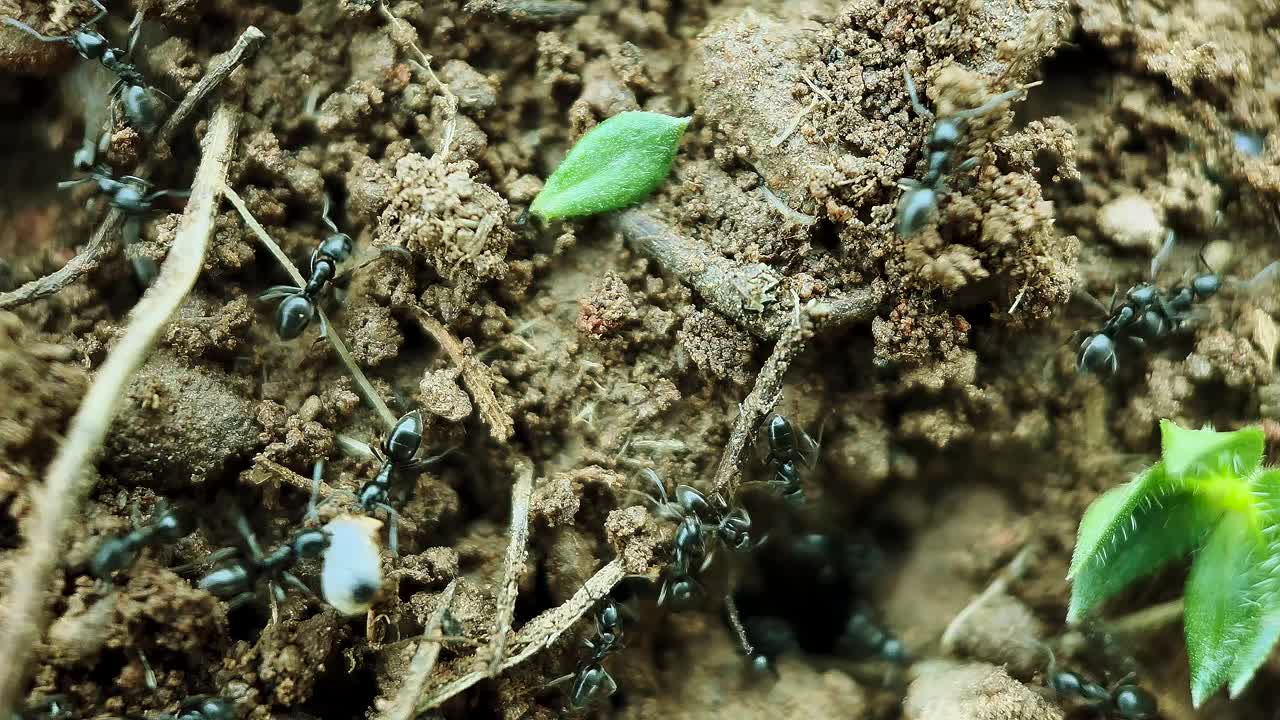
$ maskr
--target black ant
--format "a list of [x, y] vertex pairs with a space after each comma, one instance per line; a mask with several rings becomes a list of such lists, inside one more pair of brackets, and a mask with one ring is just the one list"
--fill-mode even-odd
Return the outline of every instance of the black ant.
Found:
[[622, 632], [621, 611], [612, 598], [607, 598], [597, 611], [595, 616], [596, 636], [583, 641], [588, 653], [583, 659], [577, 672], [551, 681], [548, 686], [562, 683], [572, 678], [573, 683], [569, 696], [569, 706], [574, 709], [585, 708], [602, 699], [613, 695], [617, 689], [617, 683], [603, 666], [602, 661], [611, 653], [622, 647]]
[[1119, 720], [1150, 720], [1158, 715], [1158, 702], [1152, 694], [1129, 681], [1134, 677], [1130, 674], [1107, 688], [1074, 672], [1057, 669], [1054, 655], [1049, 650], [1050, 660], [1048, 679], [1050, 687], [1060, 696], [1068, 699], [1084, 701], [1088, 707], [1108, 718]]
[[311, 590], [289, 571], [299, 560], [320, 558], [329, 547], [331, 537], [324, 530], [309, 529], [296, 531], [285, 543], [264, 554], [243, 516], [237, 516], [236, 524], [249, 552], [246, 558], [240, 549], [230, 548], [214, 553], [208, 560], [216, 564], [231, 558], [235, 559], [199, 579], [198, 586], [219, 598], [227, 600], [232, 610], [252, 600], [257, 582], [266, 579], [273, 601], [283, 601], [284, 593], [277, 583], [277, 578], [311, 596]]
[[678, 485], [675, 491], [676, 501], [671, 501], [661, 480], [653, 470], [647, 469], [643, 472], [657, 488], [658, 497], [646, 496], [654, 505], [660, 517], [679, 521], [674, 541], [673, 562], [667, 567], [665, 580], [659, 594], [659, 605], [665, 600], [669, 589], [676, 602], [682, 602], [691, 597], [697, 585], [690, 575], [693, 562], [700, 557], [704, 558], [699, 570], [705, 570], [710, 564], [713, 554], [705, 549], [708, 533], [726, 547], [738, 552], [747, 552], [759, 546], [764, 540], [752, 542], [750, 535], [752, 521], [746, 508], [732, 507], [717, 492], [709, 498], [688, 485]]
[[770, 450], [765, 462], [773, 466], [774, 478], [767, 483], [778, 489], [785, 501], [795, 504], [804, 503], [805, 496], [801, 483], [800, 463], [811, 468], [813, 461], [800, 447], [801, 438], [810, 446], [810, 451], [816, 450], [817, 444], [804, 433], [796, 431], [788, 419], [779, 414], [774, 414], [765, 428]]
[[[1209, 271], [1196, 276], [1186, 285], [1176, 285], [1165, 292], [1151, 282], [1142, 282], [1126, 290], [1123, 302], [1117, 305], [1115, 296], [1106, 311], [1109, 317], [1099, 330], [1088, 335], [1080, 345], [1077, 369], [1083, 373], [1115, 373], [1118, 368], [1117, 343], [1123, 339], [1143, 350], [1149, 344], [1165, 337], [1183, 325], [1190, 317], [1194, 304], [1214, 296], [1222, 288], [1223, 280], [1208, 264], [1201, 251], [1200, 260]], [[1176, 235], [1170, 229], [1163, 247], [1153, 260], [1151, 271], [1152, 280], [1172, 248]], [[1255, 284], [1275, 271], [1270, 265], [1248, 284]]]
[[99, 0], [90, 0], [100, 12], [69, 35], [63, 36], [47, 36], [12, 17], [4, 17], [3, 22], [34, 37], [42, 42], [59, 42], [70, 46], [84, 59], [99, 62], [118, 78], [108, 93], [109, 97], [119, 98], [131, 125], [146, 132], [152, 131], [158, 123], [156, 104], [145, 84], [145, 80], [135, 65], [129, 62], [141, 27], [140, 22], [135, 22], [130, 31], [130, 41], [126, 50], [114, 49], [102, 34], [93, 28], [109, 13]]
[[115, 573], [128, 569], [135, 563], [141, 548], [163, 544], [171, 544], [189, 534], [193, 529], [188, 515], [172, 509], [166, 509], [148, 526], [137, 528], [122, 536], [106, 539], [101, 543], [91, 559], [89, 566], [91, 574], [100, 580], [109, 581]]
[[[64, 189], [91, 182], [96, 184], [99, 191], [108, 196], [110, 205], [120, 210], [126, 218], [122, 233], [122, 241], [126, 247], [134, 243], [140, 238], [142, 217], [152, 210], [156, 200], [163, 197], [189, 197], [190, 191], [168, 190], [148, 192], [151, 185], [148, 181], [135, 176], [113, 177], [107, 171], [100, 169], [83, 178], [58, 183], [58, 189]], [[145, 284], [150, 284], [157, 271], [154, 262], [150, 258], [140, 257], [133, 260], [135, 271], [139, 279]]]
[[[897, 211], [897, 229], [900, 236], [909, 237], [918, 233], [937, 211], [939, 195], [945, 188], [945, 176], [953, 154], [959, 145], [970, 119], [984, 114], [1025, 91], [1030, 85], [996, 95], [978, 107], [955, 112], [935, 121], [927, 141], [928, 151], [928, 167], [922, 179], [901, 178], [898, 185], [905, 191], [899, 201]], [[904, 65], [904, 75], [911, 104], [917, 114], [929, 120], [935, 115], [920, 102], [910, 70]], [[971, 158], [958, 165], [956, 171], [965, 172], [977, 165], [977, 158]]]
[[[423, 424], [420, 412], [412, 411], [402, 416], [394, 425], [382, 442], [381, 446], [370, 448], [381, 464], [375, 476], [363, 484], [356, 495], [356, 501], [365, 512], [371, 514], [380, 510], [388, 514], [388, 548], [394, 556], [398, 556], [397, 521], [398, 514], [390, 503], [395, 478], [400, 474], [418, 471], [438, 461], [450, 453], [452, 449], [431, 457], [414, 459], [421, 445]], [[316, 501], [319, 491], [320, 475], [318, 471], [313, 477], [313, 489], [309, 516], [315, 516], [318, 505]]]
[[203, 695], [197, 695], [184, 700], [177, 715], [161, 715], [159, 720], [234, 720], [237, 716], [234, 705], [231, 701], [222, 698]]
[[853, 611], [837, 644], [841, 651], [855, 657], [863, 657], [871, 654], [880, 659], [897, 664], [905, 664], [910, 660], [904, 644], [886, 628], [877, 623], [870, 611], [864, 608], [858, 608]]
[[[345, 272], [342, 276], [337, 276], [337, 266], [350, 258], [353, 250], [353, 241], [348, 234], [340, 232], [330, 217], [330, 198], [326, 192], [323, 200], [322, 219], [331, 232], [312, 253], [308, 280], [304, 287], [283, 285], [273, 286], [259, 296], [263, 301], [284, 297], [276, 311], [276, 329], [279, 337], [287, 341], [297, 338], [317, 316], [316, 302], [326, 287], [378, 258], [374, 258]], [[321, 314], [321, 336], [327, 335], [327, 326]], [[407, 253], [403, 248], [390, 247], [383, 250]]]

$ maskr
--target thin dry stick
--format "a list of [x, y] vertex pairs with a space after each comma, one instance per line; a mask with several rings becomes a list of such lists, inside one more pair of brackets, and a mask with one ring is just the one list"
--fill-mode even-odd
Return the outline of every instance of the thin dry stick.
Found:
[[750, 642], [740, 618], [740, 614], [733, 596], [734, 583], [732, 579], [730, 581], [730, 591], [725, 594], [724, 599], [728, 618], [730, 624], [738, 638], [744, 654], [749, 657], [754, 654], [754, 648]]
[[459, 105], [458, 100], [451, 90], [435, 73], [431, 66], [432, 57], [423, 52], [416, 42], [417, 32], [415, 28], [402, 21], [387, 7], [385, 2], [379, 2], [379, 12], [392, 27], [391, 38], [403, 50], [417, 56], [415, 63], [439, 89], [446, 101], [447, 123], [440, 148], [433, 158], [443, 163], [447, 161], [453, 138], [456, 133], [456, 121]]
[[940, 646], [944, 653], [951, 654], [955, 652], [955, 644], [960, 632], [975, 612], [996, 595], [1007, 591], [1010, 585], [1024, 576], [1031, 564], [1036, 552], [1035, 546], [1029, 544], [1021, 549], [1010, 562], [987, 587], [957, 614], [949, 624], [942, 635]]
[[512, 21], [536, 23], [554, 21], [570, 21], [586, 13], [588, 9], [586, 4], [577, 0], [472, 0], [463, 8], [469, 13], [503, 17]]
[[[384, 421], [389, 429], [394, 427], [398, 419], [390, 410], [351, 356], [345, 344], [322, 310], [318, 306], [316, 309], [323, 326], [327, 328], [326, 338], [354, 379], [359, 390], [365, 399]], [[287, 256], [252, 215], [238, 194], [228, 185], [224, 184], [221, 190], [259, 240], [264, 245], [291, 277], [298, 287], [304, 287], [307, 282]]]
[[217, 107], [210, 122], [191, 195], [172, 246], [153, 286], [144, 294], [132, 312], [125, 333], [100, 367], [68, 429], [66, 439], [48, 468], [43, 489], [37, 492], [30, 538], [16, 566], [22, 570], [13, 576], [14, 587], [5, 602], [9, 614], [0, 638], [0, 713], [16, 708], [30, 654], [46, 623], [45, 597], [67, 533], [90, 485], [88, 472], [132, 379], [164, 326], [192, 288], [203, 265], [219, 193], [230, 162], [239, 125], [239, 108], [226, 100]]
[[[645, 208], [636, 208], [612, 215], [611, 222], [634, 250], [654, 261], [694, 290], [714, 309], [760, 339], [777, 341], [794, 322], [794, 304], [785, 302], [766, 302], [766, 294], [783, 279], [768, 267], [758, 263], [743, 265], [722, 256], [698, 241], [684, 237]], [[878, 284], [849, 291], [814, 304], [813, 315], [830, 314], [830, 324], [823, 322], [824, 328], [868, 321], [877, 313], [884, 291]]]
[[714, 483], [714, 490], [727, 498], [734, 497], [740, 478], [743, 452], [750, 444], [765, 418], [781, 398], [783, 381], [792, 361], [804, 348], [805, 331], [802, 323], [789, 325], [761, 369], [752, 390], [740, 405], [740, 410], [716, 473]]
[[392, 705], [383, 716], [384, 720], [411, 720], [415, 714], [415, 707], [420, 699], [427, 679], [434, 669], [442, 643], [439, 633], [446, 615], [452, 603], [457, 583], [456, 579], [449, 583], [441, 596], [440, 604], [428, 619], [424, 632], [424, 639], [419, 645], [409, 667], [406, 678]]
[[[621, 559], [616, 558], [598, 571], [564, 604], [541, 614], [526, 623], [516, 635], [512, 644], [516, 651], [502, 663], [500, 670], [504, 671], [524, 662], [552, 644], [569, 628], [575, 623], [601, 598], [608, 594], [626, 574]], [[436, 707], [479, 682], [491, 676], [486, 670], [470, 672], [430, 688], [425, 699], [416, 708], [419, 713]]]
[[[1102, 632], [1125, 636], [1134, 636], [1161, 628], [1176, 621], [1184, 615], [1184, 600], [1179, 598], [1131, 613], [1111, 620], [1099, 622], [1096, 627]], [[1063, 634], [1057, 644], [1069, 654], [1086, 644], [1086, 633], [1074, 630]]]
[[489, 645], [486, 651], [488, 655], [487, 672], [492, 678], [500, 672], [505, 653], [518, 593], [518, 579], [525, 567], [528, 554], [529, 514], [533, 480], [533, 466], [525, 462], [518, 472], [519, 476], [513, 489], [512, 502], [512, 515], [509, 533], [510, 540], [504, 560], [502, 578], [496, 597], [496, 611]]
[[[97, 267], [113, 248], [124, 220], [124, 213], [113, 207], [92, 235], [87, 245], [61, 268], [50, 274], [27, 283], [12, 292], [0, 294], [0, 310], [10, 309], [57, 293]], [[265, 35], [254, 26], [245, 30], [231, 50], [215, 59], [205, 76], [189, 91], [158, 132], [153, 143], [153, 154], [134, 172], [139, 176], [148, 177], [162, 156], [167, 158], [167, 148], [179, 129], [190, 117], [199, 103], [252, 54], [265, 39]]]
[[468, 353], [460, 342], [452, 336], [448, 329], [419, 304], [415, 302], [409, 307], [421, 326], [450, 357], [461, 372], [463, 380], [474, 399], [480, 414], [490, 428], [491, 435], [500, 442], [508, 440], [514, 432], [514, 422], [498, 401], [492, 387], [492, 380], [488, 369], [472, 355]]

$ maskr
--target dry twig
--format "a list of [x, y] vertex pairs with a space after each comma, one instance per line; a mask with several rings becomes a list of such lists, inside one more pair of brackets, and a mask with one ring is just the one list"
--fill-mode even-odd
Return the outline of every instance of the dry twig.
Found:
[[973, 614], [993, 597], [1006, 592], [1011, 584], [1023, 577], [1034, 559], [1037, 551], [1035, 545], [1027, 545], [1020, 550], [1010, 562], [987, 587], [957, 614], [949, 624], [942, 635], [940, 646], [944, 653], [951, 654], [955, 651], [955, 644], [960, 632]]
[[453, 336], [444, 325], [433, 317], [425, 308], [415, 302], [410, 309], [421, 326], [450, 357], [461, 372], [463, 380], [474, 399], [481, 416], [489, 426], [491, 435], [500, 442], [508, 440], [514, 432], [514, 422], [499, 402], [493, 390], [490, 371]]
[[[517, 633], [512, 643], [512, 653], [501, 664], [500, 671], [504, 671], [524, 662], [552, 644], [569, 628], [575, 623], [601, 598], [607, 594], [626, 575], [621, 559], [615, 558], [592, 576], [574, 596], [560, 606], [544, 612], [526, 623]], [[416, 710], [420, 713], [440, 705], [451, 698], [490, 676], [487, 670], [476, 670], [432, 686]]]
[[440, 632], [445, 617], [451, 606], [457, 583], [456, 579], [449, 583], [441, 595], [440, 604], [428, 619], [424, 632], [424, 639], [419, 645], [409, 667], [405, 681], [397, 695], [393, 704], [383, 716], [384, 720], [411, 720], [415, 714], [415, 707], [420, 699], [427, 679], [433, 670], [437, 660], [442, 643]]
[[525, 566], [528, 554], [529, 514], [533, 480], [533, 470], [531, 464], [525, 463], [518, 471], [518, 478], [513, 488], [512, 503], [512, 513], [509, 535], [510, 540], [504, 560], [501, 584], [496, 595], [496, 611], [489, 645], [486, 651], [488, 655], [487, 672], [492, 677], [497, 675], [501, 670], [517, 598], [519, 577]]
[[65, 441], [47, 470], [44, 487], [37, 491], [30, 537], [16, 566], [22, 568], [5, 603], [9, 613], [0, 640], [0, 714], [17, 707], [29, 656], [46, 623], [46, 593], [67, 533], [90, 485], [90, 468], [131, 381], [164, 326], [192, 288], [202, 267], [219, 195], [235, 145], [240, 116], [238, 106], [225, 101], [217, 107], [210, 122], [192, 192], [169, 253], [152, 287], [144, 294], [132, 312], [125, 333], [100, 367], [69, 427]]
[[573, 20], [589, 11], [587, 5], [579, 0], [470, 0], [464, 8], [468, 13], [496, 16], [513, 21], [531, 23], [564, 22]]
[[459, 103], [452, 91], [435, 73], [431, 65], [432, 58], [421, 50], [416, 41], [417, 29], [402, 21], [386, 6], [386, 2], [382, 0], [379, 4], [379, 12], [392, 28], [390, 37], [403, 51], [416, 55], [416, 60], [412, 62], [417, 65], [439, 89], [446, 102], [446, 110], [448, 117], [440, 148], [433, 157], [443, 163], [447, 162], [453, 138], [456, 134], [457, 118]]
[[[206, 97], [240, 65], [252, 55], [265, 39], [265, 35], [254, 26], [245, 30], [231, 50], [215, 59], [206, 74], [185, 96], [157, 133], [152, 144], [152, 154], [134, 173], [144, 178], [149, 176], [159, 161], [169, 158], [168, 145], [182, 126]], [[27, 283], [13, 291], [0, 294], [0, 310], [10, 309], [55, 294], [78, 280], [96, 267], [114, 248], [114, 239], [118, 236], [124, 220], [124, 213], [113, 207], [91, 236], [88, 244], [57, 271]]]
[[[784, 279], [766, 265], [757, 263], [742, 265], [719, 255], [699, 242], [679, 235], [669, 226], [644, 209], [636, 208], [612, 216], [613, 225], [636, 251], [653, 260], [694, 290], [713, 308], [761, 340], [778, 341], [794, 322], [794, 306], [790, 303], [772, 300], [771, 292]], [[823, 322], [824, 328], [871, 320], [878, 309], [884, 293], [879, 286], [873, 285], [814, 303], [812, 314], [816, 317], [827, 315], [831, 322]]]
[[792, 361], [805, 347], [805, 333], [804, 322], [787, 326], [785, 333], [778, 341], [757, 377], [754, 387], [740, 405], [739, 413], [724, 451], [714, 479], [714, 490], [726, 498], [734, 497], [740, 479], [743, 453], [753, 440], [756, 432], [781, 397], [783, 381]]
[[[383, 420], [389, 429], [394, 427], [398, 419], [390, 410], [351, 356], [348, 349], [335, 328], [329, 321], [323, 310], [317, 306], [316, 310], [323, 327], [327, 328], [326, 338], [350, 373], [364, 398]], [[304, 287], [307, 282], [287, 256], [252, 215], [238, 194], [231, 188], [224, 184], [221, 190], [256, 236], [285, 270], [298, 287]]]

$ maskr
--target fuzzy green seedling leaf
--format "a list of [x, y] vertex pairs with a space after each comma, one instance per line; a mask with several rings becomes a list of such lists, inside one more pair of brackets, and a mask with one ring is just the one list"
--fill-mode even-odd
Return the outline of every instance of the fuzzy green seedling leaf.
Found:
[[1228, 514], [1219, 522], [1193, 564], [1185, 594], [1184, 629], [1191, 671], [1191, 688], [1193, 703], [1197, 708], [1210, 696], [1230, 680], [1232, 670], [1242, 650], [1257, 640], [1263, 616], [1257, 569], [1261, 550], [1251, 532], [1246, 518], [1237, 514]]
[[[1106, 526], [1105, 542], [1097, 543], [1095, 552], [1087, 558], [1079, 559], [1080, 565], [1072, 568], [1074, 579], [1068, 615], [1068, 623], [1076, 623], [1093, 607], [1117, 593], [1133, 581], [1155, 573], [1170, 563], [1183, 557], [1197, 547], [1204, 535], [1212, 529], [1216, 516], [1187, 492], [1162, 494], [1156, 489], [1147, 494], [1138, 494], [1137, 501], [1126, 513], [1113, 517], [1117, 522]], [[1103, 526], [1102, 516], [1094, 524]], [[1081, 523], [1081, 535], [1088, 519]], [[1091, 511], [1100, 504], [1096, 502]]]
[[1241, 477], [1247, 477], [1260, 465], [1265, 447], [1265, 437], [1261, 428], [1247, 428], [1232, 432], [1219, 432], [1209, 429], [1192, 430], [1182, 428], [1168, 420], [1162, 420], [1160, 425], [1162, 442], [1162, 460], [1169, 478], [1180, 478], [1187, 474], [1228, 473]]
[[679, 142], [690, 120], [651, 112], [629, 111], [611, 117], [588, 132], [574, 145], [531, 204], [530, 213], [544, 220], [580, 217], [620, 209], [641, 201], [660, 185], [669, 174]]
[[1192, 550], [1194, 558], [1185, 593], [1184, 629], [1189, 658], [1192, 696], [1197, 707], [1226, 684], [1232, 697], [1241, 694], [1280, 638], [1280, 470], [1261, 467], [1265, 438], [1258, 427], [1231, 432], [1183, 429], [1166, 420], [1161, 423], [1162, 460], [1129, 482], [1098, 497], [1082, 518], [1069, 577], [1073, 583], [1068, 619], [1071, 623], [1131, 582], [1150, 574]]

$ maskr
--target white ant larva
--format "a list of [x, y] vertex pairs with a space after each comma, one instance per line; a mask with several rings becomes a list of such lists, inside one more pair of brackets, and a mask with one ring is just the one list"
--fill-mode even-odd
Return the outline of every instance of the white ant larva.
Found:
[[378, 543], [379, 531], [383, 524], [380, 520], [362, 515], [343, 515], [329, 522], [324, 528], [332, 540], [325, 553], [321, 577], [322, 594], [327, 603], [345, 615], [360, 615], [369, 610], [382, 584], [381, 552]]

